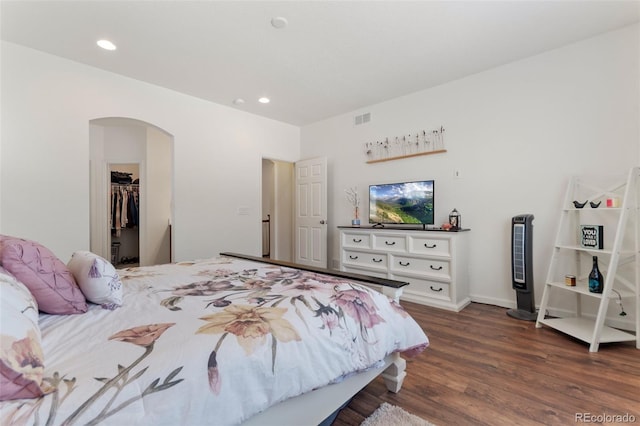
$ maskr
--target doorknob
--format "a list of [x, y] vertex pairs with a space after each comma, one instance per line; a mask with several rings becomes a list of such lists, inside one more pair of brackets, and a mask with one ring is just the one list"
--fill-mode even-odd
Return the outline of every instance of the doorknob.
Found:
[[325, 220], [321, 220], [320, 223], [321, 224], [325, 224], [326, 223]]

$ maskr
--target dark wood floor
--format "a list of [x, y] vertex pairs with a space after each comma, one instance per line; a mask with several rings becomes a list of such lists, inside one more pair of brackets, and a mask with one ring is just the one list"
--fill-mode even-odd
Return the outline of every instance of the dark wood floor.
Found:
[[[548, 328], [536, 329], [534, 322], [516, 320], [506, 315], [506, 308], [473, 303], [458, 314], [403, 301], [402, 304], [424, 329], [430, 340], [430, 347], [416, 358], [407, 362], [407, 375], [402, 389], [397, 395], [387, 391], [380, 377], [359, 392], [334, 422], [335, 426], [358, 425], [383, 402], [391, 403], [438, 425], [562, 425], [575, 424], [578, 413], [588, 413], [592, 416], [634, 415], [636, 424], [640, 424], [640, 352], [633, 343], [602, 344], [598, 353], [589, 353], [587, 344]], [[604, 424], [615, 424], [618, 419], [610, 416]]]

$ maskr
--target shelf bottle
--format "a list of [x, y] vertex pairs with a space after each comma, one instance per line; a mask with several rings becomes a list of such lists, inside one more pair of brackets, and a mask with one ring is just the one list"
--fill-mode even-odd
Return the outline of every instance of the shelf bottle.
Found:
[[598, 267], [598, 260], [597, 256], [593, 256], [593, 264], [592, 269], [589, 275], [588, 281], [589, 285], [589, 291], [593, 293], [602, 293], [603, 291], [604, 278]]

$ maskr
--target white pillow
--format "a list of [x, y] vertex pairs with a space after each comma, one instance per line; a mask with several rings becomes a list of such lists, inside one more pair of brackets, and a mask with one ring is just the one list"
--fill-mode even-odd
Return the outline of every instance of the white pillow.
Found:
[[38, 323], [38, 305], [26, 286], [0, 267], [0, 401], [27, 398], [38, 398], [47, 392], [47, 385], [43, 384], [44, 364], [44, 358], [41, 343], [41, 335]]
[[114, 266], [109, 262], [96, 254], [86, 251], [76, 251], [73, 255], [67, 266], [73, 275], [86, 299], [93, 303], [102, 305], [103, 308], [112, 310], [122, 305], [123, 291], [122, 283]]

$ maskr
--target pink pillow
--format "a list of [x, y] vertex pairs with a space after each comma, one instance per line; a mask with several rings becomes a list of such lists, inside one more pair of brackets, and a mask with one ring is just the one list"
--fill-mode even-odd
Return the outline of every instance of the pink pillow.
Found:
[[36, 300], [41, 311], [50, 314], [72, 314], [83, 313], [87, 311], [86, 301], [73, 276], [64, 263], [57, 258], [50, 250], [34, 241], [5, 236], [0, 236], [0, 264], [26, 286]]
[[27, 288], [13, 277], [0, 271], [0, 322], [2, 329], [0, 336], [0, 401], [6, 400], [38, 397], [44, 395], [46, 386], [43, 382], [44, 364], [40, 330], [38, 326], [38, 306]]

